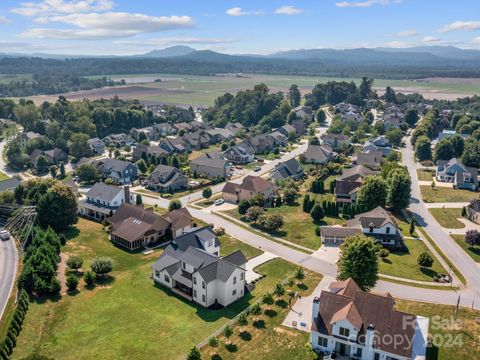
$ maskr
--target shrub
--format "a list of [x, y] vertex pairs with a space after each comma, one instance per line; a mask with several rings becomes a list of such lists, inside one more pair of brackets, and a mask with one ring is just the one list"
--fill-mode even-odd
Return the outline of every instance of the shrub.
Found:
[[76, 271], [81, 268], [83, 264], [83, 260], [81, 257], [77, 256], [72, 256], [68, 258], [66, 263], [69, 268]]
[[84, 280], [87, 287], [91, 287], [94, 285], [95, 281], [95, 275], [93, 272], [89, 271], [87, 271], [84, 275]]
[[222, 227], [218, 227], [214, 229], [214, 232], [216, 236], [221, 236], [225, 234], [225, 229]]
[[212, 337], [208, 339], [209, 346], [213, 347], [217, 347], [218, 345], [218, 339], [216, 337]]
[[69, 274], [66, 279], [66, 284], [68, 288], [68, 290], [72, 292], [76, 290], [79, 282], [78, 276], [74, 274]]
[[389, 250], [385, 248], [381, 248], [383, 249], [380, 249], [378, 254], [381, 259], [384, 259], [388, 257], [390, 252], [389, 251]]
[[91, 267], [91, 269], [96, 275], [103, 276], [109, 273], [113, 270], [113, 262], [111, 258], [107, 257], [98, 257], [93, 260]]
[[434, 260], [433, 259], [427, 252], [424, 252], [420, 254], [417, 260], [418, 265], [422, 266], [420, 267], [430, 268], [433, 264]]
[[180, 209], [182, 206], [181, 202], [178, 200], [171, 200], [169, 204], [169, 211], [176, 210], [176, 209]]

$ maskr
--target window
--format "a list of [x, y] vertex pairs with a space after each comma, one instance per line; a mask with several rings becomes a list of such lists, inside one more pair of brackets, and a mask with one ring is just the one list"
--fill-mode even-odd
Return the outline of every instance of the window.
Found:
[[240, 279], [243, 280], [244, 280], [244, 273], [242, 272], [240, 276]]
[[202, 302], [203, 302], [207, 301], [205, 299], [205, 295], [202, 295]]
[[357, 348], [356, 355], [359, 357], [363, 356], [362, 355], [362, 348], [358, 347]]
[[197, 284], [196, 277], [193, 277], [193, 284]]
[[374, 360], [380, 360], [380, 354], [378, 353], [374, 353]]
[[208, 245], [209, 247], [213, 245], [213, 241], [211, 238], [208, 242]]
[[170, 279], [168, 275], [166, 273], [164, 276], [164, 281], [168, 283], [170, 282]]
[[186, 267], [186, 265], [183, 261], [182, 263], [182, 267], [185, 271]]
[[233, 279], [233, 283], [235, 286], [236, 283], [236, 279], [237, 281], [236, 277], [236, 275]]
[[349, 337], [350, 331], [350, 330], [346, 328], [340, 327], [339, 329], [339, 333], [340, 335], [345, 337]]
[[232, 292], [232, 296], [236, 295], [236, 290], [233, 290]]
[[202, 281], [202, 289], [205, 289], [206, 285], [204, 281]]
[[160, 276], [160, 271], [156, 270], [155, 271], [155, 276], [158, 277]]
[[390, 232], [390, 227], [387, 227], [386, 229], [386, 233], [389, 234]]
[[327, 347], [328, 343], [328, 339], [323, 337], [320, 337], [319, 335], [318, 340], [318, 345], [323, 347]]
[[373, 233], [374, 228], [372, 227], [374, 226], [370, 226], [369, 228], [369, 232], [372, 233]]
[[193, 295], [196, 299], [197, 295], [197, 291], [195, 289], [193, 292]]

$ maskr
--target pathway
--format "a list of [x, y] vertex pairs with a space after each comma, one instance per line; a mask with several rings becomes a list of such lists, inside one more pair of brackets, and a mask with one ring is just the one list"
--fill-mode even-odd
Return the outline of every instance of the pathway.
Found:
[[246, 278], [247, 284], [249, 284], [258, 279], [262, 277], [262, 275], [254, 271], [255, 268], [269, 261], [278, 257], [278, 256], [268, 252], [264, 252], [264, 253], [260, 255], [250, 259], [246, 264]]

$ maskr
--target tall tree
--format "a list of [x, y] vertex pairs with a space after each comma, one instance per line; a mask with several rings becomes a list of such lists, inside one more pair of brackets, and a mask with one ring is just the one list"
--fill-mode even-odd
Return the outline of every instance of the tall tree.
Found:
[[417, 158], [419, 161], [432, 160], [431, 142], [427, 136], [421, 135], [417, 140], [415, 146], [415, 154]]
[[353, 279], [358, 284], [361, 289], [366, 291], [374, 287], [378, 278], [378, 255], [379, 247], [372, 238], [362, 235], [355, 235], [345, 239], [344, 243], [340, 247], [340, 258], [338, 262], [338, 269], [337, 280], [345, 280], [349, 278]]
[[435, 161], [442, 160], [449, 160], [455, 157], [455, 148], [454, 150], [453, 144], [449, 138], [444, 138], [436, 144], [434, 151], [434, 159]]
[[385, 101], [389, 103], [396, 103], [396, 94], [394, 90], [389, 86], [386, 87], [384, 98], [385, 96]]
[[360, 85], [359, 88], [360, 95], [362, 99], [367, 99], [371, 97], [372, 97], [373, 91], [372, 92], [373, 79], [366, 77], [362, 77], [362, 80]]
[[465, 146], [464, 151], [462, 156], [462, 160], [463, 164], [467, 166], [479, 168], [480, 166], [480, 141], [474, 139], [470, 139], [465, 142]]
[[386, 181], [382, 177], [378, 176], [370, 176], [372, 177], [367, 177], [364, 183], [358, 192], [356, 202], [359, 207], [364, 211], [368, 211], [373, 209], [378, 206], [385, 207], [387, 200], [388, 191], [388, 187]]
[[405, 121], [409, 126], [411, 128], [415, 127], [415, 125], [417, 122], [419, 118], [418, 115], [418, 111], [415, 109], [408, 109], [405, 114]]
[[407, 208], [410, 202], [411, 188], [411, 182], [410, 177], [406, 168], [404, 167], [398, 167], [388, 175], [387, 181], [388, 187], [387, 203], [397, 212]]
[[291, 107], [294, 108], [300, 105], [301, 99], [301, 94], [299, 89], [297, 85], [296, 84], [292, 84], [289, 89], [289, 98]]

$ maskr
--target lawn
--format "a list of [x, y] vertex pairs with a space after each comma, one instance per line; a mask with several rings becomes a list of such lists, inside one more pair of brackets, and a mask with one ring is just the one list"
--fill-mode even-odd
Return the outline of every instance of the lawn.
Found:
[[261, 255], [263, 251], [256, 248], [240, 241], [234, 238], [227, 234], [225, 234], [219, 237], [221, 245], [221, 256], [225, 256], [230, 254], [240, 249], [248, 259]]
[[480, 316], [480, 311], [473, 310], [464, 308], [460, 308], [457, 314], [457, 323], [454, 322], [455, 310], [454, 306], [441, 305], [428, 303], [423, 303], [400, 300], [396, 300], [396, 309], [408, 313], [412, 313], [430, 318], [430, 323], [429, 334], [432, 336], [437, 347], [433, 347], [428, 350], [427, 357], [428, 360], [459, 359], [477, 359], [479, 350], [478, 345], [478, 340], [480, 336], [480, 325], [474, 320]]
[[442, 227], [449, 229], [460, 229], [465, 227], [465, 224], [458, 220], [458, 218], [462, 218], [461, 214], [462, 208], [430, 208], [429, 210], [432, 215]]
[[8, 176], [2, 172], [0, 172], [0, 181], [6, 180], [10, 178], [9, 176]]
[[412, 236], [416, 237], [417, 235], [416, 229], [413, 234], [410, 234], [410, 223], [405, 220], [403, 216], [401, 216], [393, 214], [393, 215], [395, 218], [395, 220], [403, 236], [411, 237]]
[[[158, 250], [149, 255], [127, 253], [111, 244], [99, 224], [80, 219], [79, 223], [68, 235], [69, 240], [62, 250], [69, 255], [81, 255], [85, 260], [84, 269], [87, 269], [93, 256], [110, 256], [114, 262], [114, 269], [111, 282], [87, 291], [81, 283], [79, 292], [74, 295], [67, 295], [58, 300], [39, 300], [31, 304], [13, 355], [13, 359], [20, 359], [35, 351], [57, 359], [143, 359], [147, 358], [174, 359], [182, 355], [194, 344], [198, 342], [234, 316], [259, 296], [270, 290], [274, 284], [294, 271], [295, 266], [282, 260], [277, 260], [262, 267], [258, 270], [267, 276], [258, 282], [255, 291], [225, 309], [214, 311], [205, 309], [175, 296], [168, 290], [155, 287], [150, 278], [150, 267], [162, 251]], [[223, 239], [227, 249], [242, 248], [243, 244], [237, 243], [232, 239]], [[254, 250], [245, 248], [252, 256]]]
[[208, 199], [205, 199], [201, 201], [195, 203], [196, 206], [205, 207], [203, 208], [208, 207], [214, 204], [215, 200], [222, 198], [222, 194], [221, 193], [214, 195]]
[[465, 241], [465, 236], [463, 235], [451, 235], [451, 236], [456, 243], [463, 248], [468, 255], [476, 262], [480, 263], [480, 246], [469, 246]]
[[[232, 345], [226, 346], [226, 339], [223, 334], [218, 337], [219, 343], [215, 348], [207, 344], [202, 350], [203, 359], [209, 359], [215, 354], [220, 355], [221, 359], [251, 359], [253, 355], [256, 359], [269, 360], [309, 359], [310, 353], [305, 344], [309, 343], [309, 333], [295, 330], [282, 326], [282, 323], [286, 316], [289, 310], [288, 305], [288, 291], [293, 290], [302, 296], [306, 296], [310, 294], [321, 279], [321, 275], [310, 272], [305, 272], [305, 278], [301, 287], [295, 284], [292, 287], [286, 286], [286, 294], [279, 298], [275, 304], [267, 308], [263, 304], [264, 312], [255, 318], [252, 314], [248, 316], [248, 324], [245, 326], [236, 326], [233, 328], [234, 332], [228, 341]], [[275, 264], [271, 262], [264, 265], [264, 267], [269, 267]], [[260, 271], [267, 271], [267, 269], [260, 267]]]
[[[280, 207], [267, 209], [268, 212], [282, 215], [284, 219], [284, 224], [280, 230], [275, 232], [271, 232], [270, 235], [281, 238], [296, 244], [309, 248], [316, 251], [321, 245], [320, 237], [316, 235], [315, 230], [317, 226], [337, 224], [342, 224], [344, 223], [343, 219], [338, 219], [330, 217], [325, 217], [321, 222], [315, 223], [308, 213], [303, 212], [301, 203], [303, 198], [300, 198], [297, 204], [291, 205], [283, 205]], [[245, 217], [239, 214], [237, 209], [224, 211], [228, 215], [245, 222]]]
[[467, 202], [474, 198], [478, 198], [478, 193], [471, 191], [460, 189], [455, 189], [444, 187], [437, 186], [434, 190], [429, 186], [425, 185], [420, 187], [423, 200], [428, 203], [440, 202]]
[[422, 169], [417, 169], [417, 175], [419, 180], [422, 181], [429, 181], [431, 182], [435, 173], [434, 171]]
[[[385, 260], [379, 259], [379, 273], [413, 280], [426, 281], [433, 281], [433, 276], [438, 273], [446, 274], [447, 272], [429, 250], [422, 240], [408, 239], [404, 239], [405, 244], [408, 248], [408, 252], [391, 252]], [[418, 256], [423, 252], [428, 252], [435, 260], [431, 269], [420, 268], [417, 264]]]

